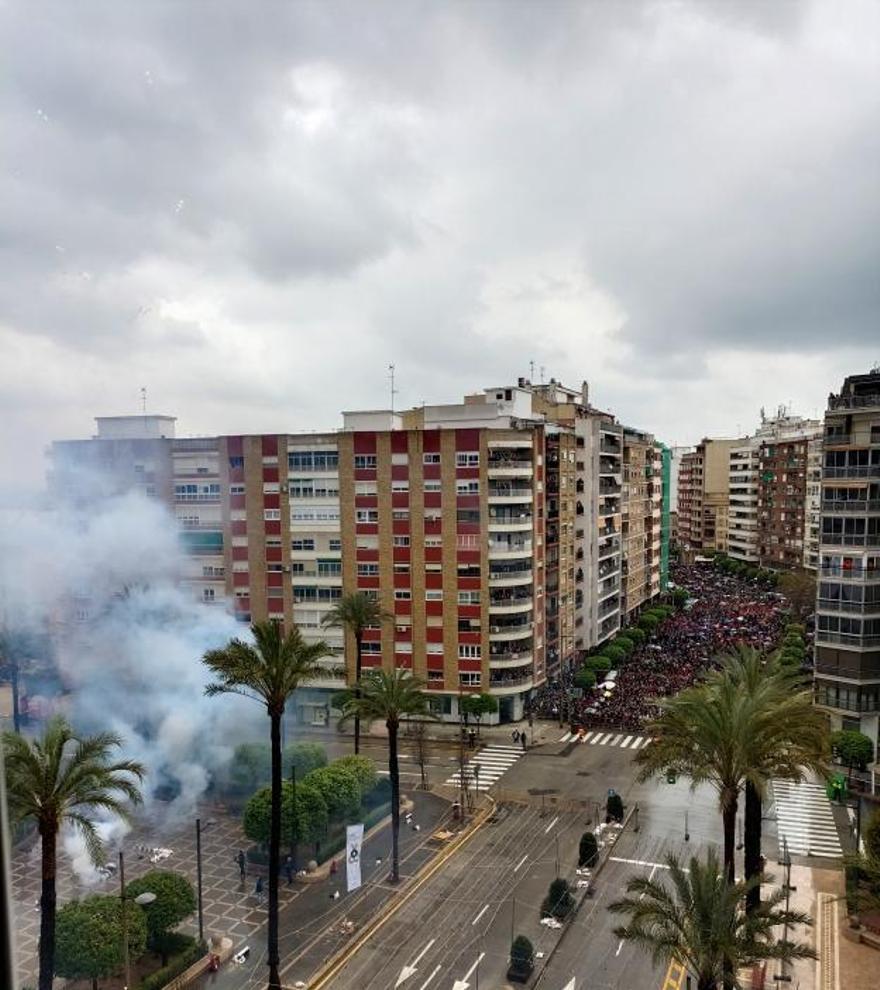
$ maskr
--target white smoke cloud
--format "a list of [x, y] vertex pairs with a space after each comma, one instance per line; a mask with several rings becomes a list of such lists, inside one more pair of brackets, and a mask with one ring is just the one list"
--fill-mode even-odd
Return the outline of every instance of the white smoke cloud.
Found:
[[[248, 718], [261, 731], [260, 709], [237, 698], [205, 698], [204, 688], [210, 677], [200, 658], [206, 650], [248, 633], [222, 605], [205, 606], [180, 588], [178, 581], [186, 560], [180, 549], [177, 523], [164, 506], [135, 492], [96, 500], [86, 512], [48, 506], [0, 513], [0, 625], [7, 634], [49, 632], [51, 662], [57, 672], [56, 697], [49, 699], [49, 708], [63, 710], [76, 727], [85, 731], [113, 730], [123, 738], [121, 755], [142, 761], [149, 771], [144, 787], [146, 811], [160, 823], [191, 816], [214, 775], [230, 758], [235, 741], [248, 727]], [[64, 844], [74, 859], [82, 860], [82, 843], [70, 835]], [[113, 839], [120, 837], [118, 824], [101, 825]]]

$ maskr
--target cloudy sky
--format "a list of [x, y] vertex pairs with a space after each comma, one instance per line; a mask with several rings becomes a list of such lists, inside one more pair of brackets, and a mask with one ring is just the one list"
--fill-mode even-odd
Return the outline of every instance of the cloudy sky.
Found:
[[41, 485], [44, 447], [52, 438], [89, 436], [93, 416], [137, 412], [146, 385], [149, 410], [177, 415], [180, 434], [337, 427], [340, 409], [388, 406], [387, 364], [397, 365], [398, 405], [447, 400], [530, 373], [590, 384], [595, 402], [675, 443], [752, 428], [760, 407], [792, 401], [795, 413], [814, 414], [843, 376], [880, 361], [880, 167], [880, 5], [875, 3], [701, 2], [332, 2], [33, 2], [0, 3], [5, 79], [0, 94], [4, 156], [0, 297], [0, 477], [7, 492]]

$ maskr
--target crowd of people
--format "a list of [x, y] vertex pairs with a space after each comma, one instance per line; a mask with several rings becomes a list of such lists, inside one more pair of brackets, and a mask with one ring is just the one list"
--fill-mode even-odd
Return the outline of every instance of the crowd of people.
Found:
[[741, 643], [763, 651], [771, 649], [781, 635], [786, 603], [780, 595], [734, 577], [723, 574], [709, 564], [676, 567], [673, 573], [674, 584], [687, 590], [690, 597], [686, 606], [659, 625], [619, 668], [612, 687], [584, 691], [582, 697], [576, 697], [572, 672], [565, 672], [560, 680], [543, 688], [533, 703], [533, 712], [541, 717], [558, 718], [574, 726], [600, 725], [635, 731], [658, 711], [656, 699], [674, 694], [696, 682], [718, 656]]

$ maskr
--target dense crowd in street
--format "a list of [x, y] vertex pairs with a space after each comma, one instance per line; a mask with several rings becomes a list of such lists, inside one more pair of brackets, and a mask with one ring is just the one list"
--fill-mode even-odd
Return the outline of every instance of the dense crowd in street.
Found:
[[559, 717], [579, 726], [600, 725], [630, 730], [638, 729], [644, 721], [657, 713], [656, 699], [676, 693], [694, 683], [719, 655], [741, 643], [763, 651], [771, 649], [781, 635], [786, 602], [779, 594], [765, 590], [736, 577], [724, 575], [709, 564], [677, 567], [673, 573], [674, 584], [686, 589], [691, 597], [686, 607], [662, 623], [622, 665], [610, 690], [593, 689], [577, 699], [570, 672], [561, 681], [544, 688], [533, 704], [535, 714], [544, 717]]

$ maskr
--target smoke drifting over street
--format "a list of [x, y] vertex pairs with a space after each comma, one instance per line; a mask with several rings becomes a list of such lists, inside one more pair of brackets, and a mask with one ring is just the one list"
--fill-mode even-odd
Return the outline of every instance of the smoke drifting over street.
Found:
[[[231, 757], [230, 725], [240, 729], [244, 718], [259, 719], [259, 709], [237, 699], [204, 697], [208, 673], [199, 660], [204, 651], [246, 631], [220, 605], [206, 607], [177, 586], [184, 559], [178, 545], [177, 523], [163, 506], [136, 493], [97, 500], [84, 512], [52, 508], [7, 512], [0, 519], [0, 622], [8, 638], [48, 635], [46, 666], [58, 675], [46, 701], [47, 709], [64, 711], [77, 729], [89, 732], [109, 730], [122, 735], [124, 756], [142, 761], [149, 771], [144, 787], [146, 812], [162, 822], [191, 814], [214, 774]], [[67, 842], [66, 849], [76, 858], [80, 851], [77, 843]], [[107, 834], [117, 831], [108, 822]]]

